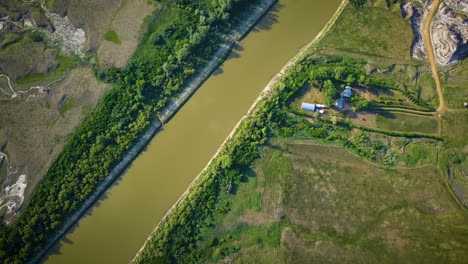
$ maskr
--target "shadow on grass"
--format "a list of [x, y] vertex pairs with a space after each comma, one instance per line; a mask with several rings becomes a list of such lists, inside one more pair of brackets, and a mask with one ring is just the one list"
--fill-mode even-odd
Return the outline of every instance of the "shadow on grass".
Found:
[[379, 115], [387, 119], [396, 119], [396, 118], [395, 114], [392, 113], [387, 111], [383, 111], [375, 114], [378, 115]]

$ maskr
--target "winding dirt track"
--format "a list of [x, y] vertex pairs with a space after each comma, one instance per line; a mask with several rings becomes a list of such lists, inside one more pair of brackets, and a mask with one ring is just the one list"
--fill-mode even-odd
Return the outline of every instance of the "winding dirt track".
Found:
[[433, 0], [430, 11], [427, 16], [423, 24], [423, 29], [422, 36], [426, 50], [427, 56], [430, 64], [437, 90], [439, 101], [439, 107], [437, 108], [437, 112], [441, 113], [446, 111], [445, 101], [443, 97], [443, 93], [438, 73], [437, 65], [435, 59], [432, 42], [431, 35], [431, 29], [432, 21], [434, 16], [437, 12], [441, 0]]

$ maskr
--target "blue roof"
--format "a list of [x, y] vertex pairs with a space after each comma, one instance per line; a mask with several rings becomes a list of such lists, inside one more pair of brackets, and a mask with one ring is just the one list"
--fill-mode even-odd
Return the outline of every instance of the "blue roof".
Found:
[[344, 97], [348, 97], [348, 98], [352, 96], [352, 88], [348, 86], [346, 86], [344, 91], [343, 94]]
[[339, 98], [338, 97], [336, 106], [339, 108], [343, 108], [344, 106], [344, 99], [343, 98]]
[[315, 111], [316, 109], [316, 105], [314, 104], [305, 103], [303, 102], [301, 106], [301, 109], [304, 110], [311, 111]]

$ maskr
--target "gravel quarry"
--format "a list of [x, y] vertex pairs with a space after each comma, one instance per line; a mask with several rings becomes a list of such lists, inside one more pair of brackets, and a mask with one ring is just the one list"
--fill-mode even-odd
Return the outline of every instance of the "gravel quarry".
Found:
[[0, 159], [2, 159], [5, 164], [4, 164], [7, 168], [7, 177], [6, 181], [2, 185], [0, 191], [0, 211], [4, 216], [4, 220], [7, 225], [11, 223], [12, 217], [16, 214], [18, 210], [22, 205], [24, 201], [24, 195], [27, 183], [26, 175], [22, 174], [18, 176], [19, 169], [13, 166], [8, 164], [8, 156], [4, 153], [0, 152]]
[[44, 10], [46, 17], [48, 17], [53, 25], [55, 29], [53, 34], [55, 42], [61, 46], [62, 50], [66, 55], [70, 55], [74, 54], [79, 56], [81, 58], [85, 57], [84, 56], [83, 50], [86, 39], [86, 35], [84, 30], [80, 28], [76, 28], [71, 22], [67, 16], [62, 17], [58, 14], [50, 12], [45, 6], [45, 0], [43, 0], [40, 7]]
[[[446, 0], [441, 3], [432, 23], [431, 30], [431, 37], [436, 60], [439, 65], [444, 66], [452, 63], [458, 61], [461, 57], [468, 49], [468, 19], [465, 18], [468, 13], [468, 1], [458, 0]], [[427, 58], [421, 32], [423, 27], [422, 23], [427, 17], [433, 0], [426, 1], [416, 0], [402, 6], [402, 13], [404, 17], [410, 17], [415, 37], [413, 42], [411, 54], [413, 58], [423, 60]]]

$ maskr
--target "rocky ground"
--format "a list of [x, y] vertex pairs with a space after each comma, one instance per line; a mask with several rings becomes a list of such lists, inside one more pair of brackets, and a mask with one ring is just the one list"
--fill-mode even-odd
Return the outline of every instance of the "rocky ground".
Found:
[[[432, 28], [432, 40], [437, 63], [444, 66], [461, 59], [466, 56], [468, 49], [468, 1], [464, 0], [445, 0], [440, 4], [439, 9], [433, 21]], [[412, 57], [418, 59], [426, 59], [426, 51], [421, 36], [422, 26], [422, 22], [428, 14], [432, 0], [414, 0], [402, 6], [402, 12], [404, 17], [410, 17], [415, 35], [415, 37], [412, 48]]]

